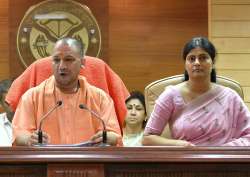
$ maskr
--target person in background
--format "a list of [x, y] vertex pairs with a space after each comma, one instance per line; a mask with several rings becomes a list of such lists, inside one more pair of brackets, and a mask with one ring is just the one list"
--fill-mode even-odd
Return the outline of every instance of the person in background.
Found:
[[127, 107], [127, 113], [124, 124], [123, 135], [123, 145], [126, 146], [141, 146], [142, 144], [142, 140], [144, 128], [146, 124], [146, 113], [145, 100], [144, 96], [141, 92], [137, 91], [132, 91], [134, 92], [131, 92], [129, 97], [127, 98], [125, 102]]
[[[45, 144], [76, 144], [90, 140], [94, 144], [101, 143], [103, 139], [102, 133], [103, 127], [102, 122], [96, 118], [96, 114], [104, 121], [107, 131], [107, 143], [111, 145], [122, 145], [121, 133], [118, 121], [116, 115], [112, 99], [102, 90], [89, 84], [83, 76], [79, 75], [80, 69], [85, 66], [82, 65], [84, 56], [84, 49], [80, 42], [71, 38], [64, 38], [57, 41], [53, 50], [52, 59], [52, 65], [53, 75], [44, 81], [39, 85], [28, 90], [21, 98], [15, 113], [13, 120], [13, 144], [27, 146], [39, 144], [38, 132], [41, 120], [43, 119], [43, 128], [42, 126], [43, 135], [42, 139]], [[46, 119], [42, 118], [54, 108], [54, 111], [47, 115]], [[80, 105], [84, 105], [88, 110], [82, 109]], [[59, 101], [63, 104], [58, 104]], [[92, 112], [95, 112], [95, 116]], [[56, 107], [55, 105], [60, 105]]]
[[[213, 44], [207, 39], [203, 37], [195, 37], [184, 46], [183, 54], [183, 58], [185, 65], [185, 81], [174, 86], [170, 86], [161, 94], [157, 100], [153, 111], [149, 119], [145, 129], [143, 141], [143, 145], [156, 145], [179, 146], [250, 146], [250, 113], [247, 107], [239, 95], [233, 89], [216, 84], [215, 60], [216, 50]], [[167, 123], [169, 123], [171, 132], [173, 139], [169, 139], [160, 136], [164, 128]]]
[[10, 86], [11, 86], [12, 80], [8, 79], [6, 79], [1, 81], [0, 82], [0, 102], [1, 106], [4, 111], [4, 112], [0, 114], [0, 146], [11, 146], [12, 144], [12, 129], [11, 124], [14, 113], [6, 103], [5, 101], [5, 97], [8, 91]]

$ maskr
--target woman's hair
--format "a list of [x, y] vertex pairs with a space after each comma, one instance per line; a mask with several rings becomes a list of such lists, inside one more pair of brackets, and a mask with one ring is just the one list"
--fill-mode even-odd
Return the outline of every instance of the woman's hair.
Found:
[[[125, 101], [126, 105], [127, 103], [128, 102], [133, 99], [138, 99], [140, 101], [144, 108], [145, 112], [145, 117], [147, 114], [146, 110], [145, 99], [144, 94], [139, 91], [133, 91], [129, 93], [131, 94], [130, 95]], [[147, 120], [143, 121], [143, 129], [146, 125], [146, 121]], [[124, 124], [123, 126], [125, 126], [125, 121]]]
[[9, 88], [10, 88], [11, 85], [13, 81], [12, 79], [3, 79], [5, 80], [1, 80], [0, 83], [0, 101], [3, 102], [6, 100], [3, 100], [3, 94], [7, 93]]
[[[183, 51], [182, 57], [183, 55], [183, 60], [185, 61], [187, 56], [189, 52], [195, 48], [201, 48], [207, 52], [211, 58], [214, 64], [215, 62], [216, 50], [214, 46], [207, 38], [203, 37], [193, 37], [192, 40], [185, 44]], [[211, 82], [216, 82], [216, 72], [214, 68], [212, 68], [211, 75]], [[184, 80], [186, 81], [190, 79], [189, 78], [187, 71], [185, 70], [184, 76]]]

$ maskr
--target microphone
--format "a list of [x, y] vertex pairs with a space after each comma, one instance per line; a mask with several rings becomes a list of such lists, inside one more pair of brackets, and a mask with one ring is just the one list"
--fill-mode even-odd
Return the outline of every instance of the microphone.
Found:
[[102, 138], [102, 142], [101, 146], [108, 146], [107, 141], [107, 135], [106, 126], [103, 120], [100, 116], [101, 115], [99, 115], [95, 112], [87, 107], [83, 104], [81, 104], [80, 103], [79, 108], [82, 109], [89, 111], [93, 116], [94, 114], [94, 117], [101, 121], [103, 129]]
[[57, 108], [62, 105], [62, 101], [57, 101], [56, 105], [51, 109], [44, 115], [43, 115], [39, 124], [38, 133], [38, 143], [41, 144], [43, 143], [43, 136], [42, 127], [43, 121], [47, 118], [50, 113], [51, 115], [51, 111], [52, 112]]

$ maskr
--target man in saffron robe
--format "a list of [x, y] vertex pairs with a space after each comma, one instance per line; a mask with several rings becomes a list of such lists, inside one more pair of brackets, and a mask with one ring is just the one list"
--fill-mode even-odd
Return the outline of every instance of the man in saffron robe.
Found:
[[[83, 62], [85, 67], [80, 69], [80, 75], [84, 76], [90, 84], [102, 89], [111, 96], [114, 102], [116, 114], [121, 128], [124, 121], [126, 114], [126, 108], [125, 101], [129, 94], [128, 90], [120, 78], [106, 63], [99, 59], [89, 56], [85, 56]], [[48, 57], [36, 61], [29, 66], [13, 83], [6, 96], [6, 101], [14, 112], [20, 99], [23, 94], [30, 88], [34, 87], [38, 85], [43, 81], [48, 78], [52, 75], [52, 57]]]
[[51, 110], [51, 108], [55, 106], [58, 101], [62, 101], [62, 106], [57, 107], [54, 111], [50, 113], [43, 123], [43, 142], [51, 144], [71, 144], [80, 143], [84, 141], [90, 140], [94, 143], [98, 143], [102, 142], [102, 132], [103, 128], [100, 120], [96, 119], [90, 111], [84, 110], [79, 108], [79, 105], [83, 104], [90, 110], [91, 110], [99, 115], [106, 125], [107, 130], [107, 143], [111, 145], [121, 144], [121, 134], [112, 99], [102, 90], [89, 84], [84, 77], [79, 75], [81, 67], [85, 67], [82, 64], [82, 60], [84, 53], [82, 45], [75, 39], [66, 38], [58, 41], [55, 45], [52, 57], [52, 65], [53, 75], [36, 87], [29, 89], [21, 98], [15, 113], [13, 121], [13, 136], [14, 144], [19, 145], [33, 145], [38, 144], [38, 132], [37, 130], [43, 116]]

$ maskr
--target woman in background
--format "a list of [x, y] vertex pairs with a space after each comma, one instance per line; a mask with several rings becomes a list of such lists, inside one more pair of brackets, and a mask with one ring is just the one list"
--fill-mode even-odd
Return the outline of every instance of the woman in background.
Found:
[[[153, 111], [146, 126], [143, 141], [143, 145], [157, 145], [180, 146], [250, 146], [250, 112], [239, 95], [233, 89], [216, 84], [215, 61], [216, 51], [214, 45], [204, 37], [195, 37], [185, 45], [183, 52], [183, 58], [185, 65], [185, 81], [174, 86], [170, 86], [161, 94], [157, 100]], [[167, 123], [169, 123], [171, 132], [173, 139], [168, 139], [160, 136], [164, 128]]]
[[123, 142], [124, 146], [141, 146], [142, 144], [141, 142], [142, 140], [144, 129], [146, 122], [146, 115], [145, 100], [144, 96], [141, 92], [137, 91], [132, 91], [134, 92], [131, 92], [129, 97], [125, 101], [127, 109], [127, 114], [125, 120], [123, 132]]

